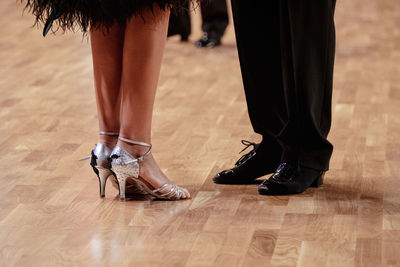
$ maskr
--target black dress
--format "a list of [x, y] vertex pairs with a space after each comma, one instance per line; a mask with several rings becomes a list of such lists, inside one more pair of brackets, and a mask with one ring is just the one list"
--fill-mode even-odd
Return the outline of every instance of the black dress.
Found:
[[21, 0], [26, 3], [26, 9], [36, 17], [36, 23], [45, 23], [44, 36], [52, 27], [53, 21], [56, 25], [52, 31], [63, 30], [75, 30], [78, 26], [83, 32], [87, 32], [91, 28], [108, 27], [112, 25], [116, 22], [123, 23], [132, 16], [140, 15], [142, 11], [149, 9], [152, 10], [156, 4], [162, 9], [170, 8], [177, 12], [184, 8], [188, 8], [188, 3], [195, 0]]

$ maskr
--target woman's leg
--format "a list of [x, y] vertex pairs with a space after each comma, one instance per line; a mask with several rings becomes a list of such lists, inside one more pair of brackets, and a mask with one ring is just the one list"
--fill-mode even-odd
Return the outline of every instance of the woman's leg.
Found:
[[[94, 72], [94, 77], [97, 105], [99, 124], [100, 131], [111, 132], [119, 132], [120, 124], [120, 92], [122, 72], [122, 61], [124, 38], [124, 30], [125, 26], [121, 26], [116, 24], [107, 31], [103, 29], [93, 29], [90, 34], [91, 38]], [[111, 148], [114, 147], [117, 141], [117, 136], [103, 135], [99, 135], [99, 142]]]
[[[151, 143], [151, 126], [154, 100], [158, 81], [164, 49], [167, 38], [167, 34], [169, 15], [169, 10], [161, 10], [156, 4], [152, 11], [148, 10], [143, 12], [142, 16], [133, 17], [128, 21], [126, 25], [123, 56], [123, 61], [121, 115], [121, 121], [120, 136], [131, 139], [143, 142]], [[140, 176], [152, 185], [155, 189], [170, 181], [168, 179], [160, 169], [151, 153], [141, 164], [140, 172]], [[118, 145], [136, 157], [144, 154], [148, 148], [136, 145], [132, 145], [120, 140], [119, 139]], [[189, 193], [184, 189], [185, 194], [184, 198], [189, 197]]]

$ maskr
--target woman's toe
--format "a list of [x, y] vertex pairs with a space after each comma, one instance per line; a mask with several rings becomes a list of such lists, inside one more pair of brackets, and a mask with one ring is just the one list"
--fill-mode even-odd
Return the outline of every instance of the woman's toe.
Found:
[[183, 189], [184, 193], [185, 193], [185, 197], [186, 199], [190, 198], [190, 194], [188, 190], [187, 189]]

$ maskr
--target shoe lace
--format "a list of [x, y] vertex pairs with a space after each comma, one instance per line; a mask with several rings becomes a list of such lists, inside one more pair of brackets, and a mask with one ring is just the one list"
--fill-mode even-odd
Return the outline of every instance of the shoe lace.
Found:
[[256, 151], [255, 151], [257, 147], [257, 144], [253, 142], [251, 142], [247, 140], [241, 140], [241, 142], [245, 147], [238, 153], [240, 154], [246, 150], [251, 146], [253, 146], [253, 148], [250, 152], [246, 154], [241, 156], [237, 162], [235, 163], [235, 167], [236, 166], [240, 165], [246, 161], [251, 157], [255, 155]]

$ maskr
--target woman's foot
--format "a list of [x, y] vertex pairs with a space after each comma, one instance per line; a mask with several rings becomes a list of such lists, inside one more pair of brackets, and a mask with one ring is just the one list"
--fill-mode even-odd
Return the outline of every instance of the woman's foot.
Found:
[[[117, 143], [119, 132], [107, 132], [101, 131], [99, 134], [99, 140], [98, 144], [96, 144], [94, 149], [92, 150], [90, 164], [98, 178], [100, 186], [100, 196], [103, 197], [105, 196], [105, 190], [106, 182], [109, 177], [113, 177], [111, 179], [112, 186], [119, 191], [119, 187], [117, 179], [111, 171], [111, 166], [109, 162], [109, 158], [113, 149]], [[146, 195], [148, 194], [140, 189], [137, 183], [131, 180], [126, 186], [125, 192], [127, 196], [131, 197], [139, 195]]]
[[[163, 188], [157, 193], [163, 194], [167, 194], [173, 190], [175, 185], [169, 180], [159, 167], [153, 156], [151, 152], [145, 156], [143, 161], [140, 162], [139, 176], [156, 189], [159, 188]], [[144, 155], [148, 152], [149, 148], [144, 146], [138, 145], [130, 144], [121, 140], [118, 140], [117, 146], [121, 148], [127, 152], [132, 156], [136, 158], [140, 157]], [[182, 194], [179, 199], [187, 199], [191, 197], [189, 192], [186, 188], [178, 187], [182, 190]], [[166, 186], [164, 185], [169, 184]]]

